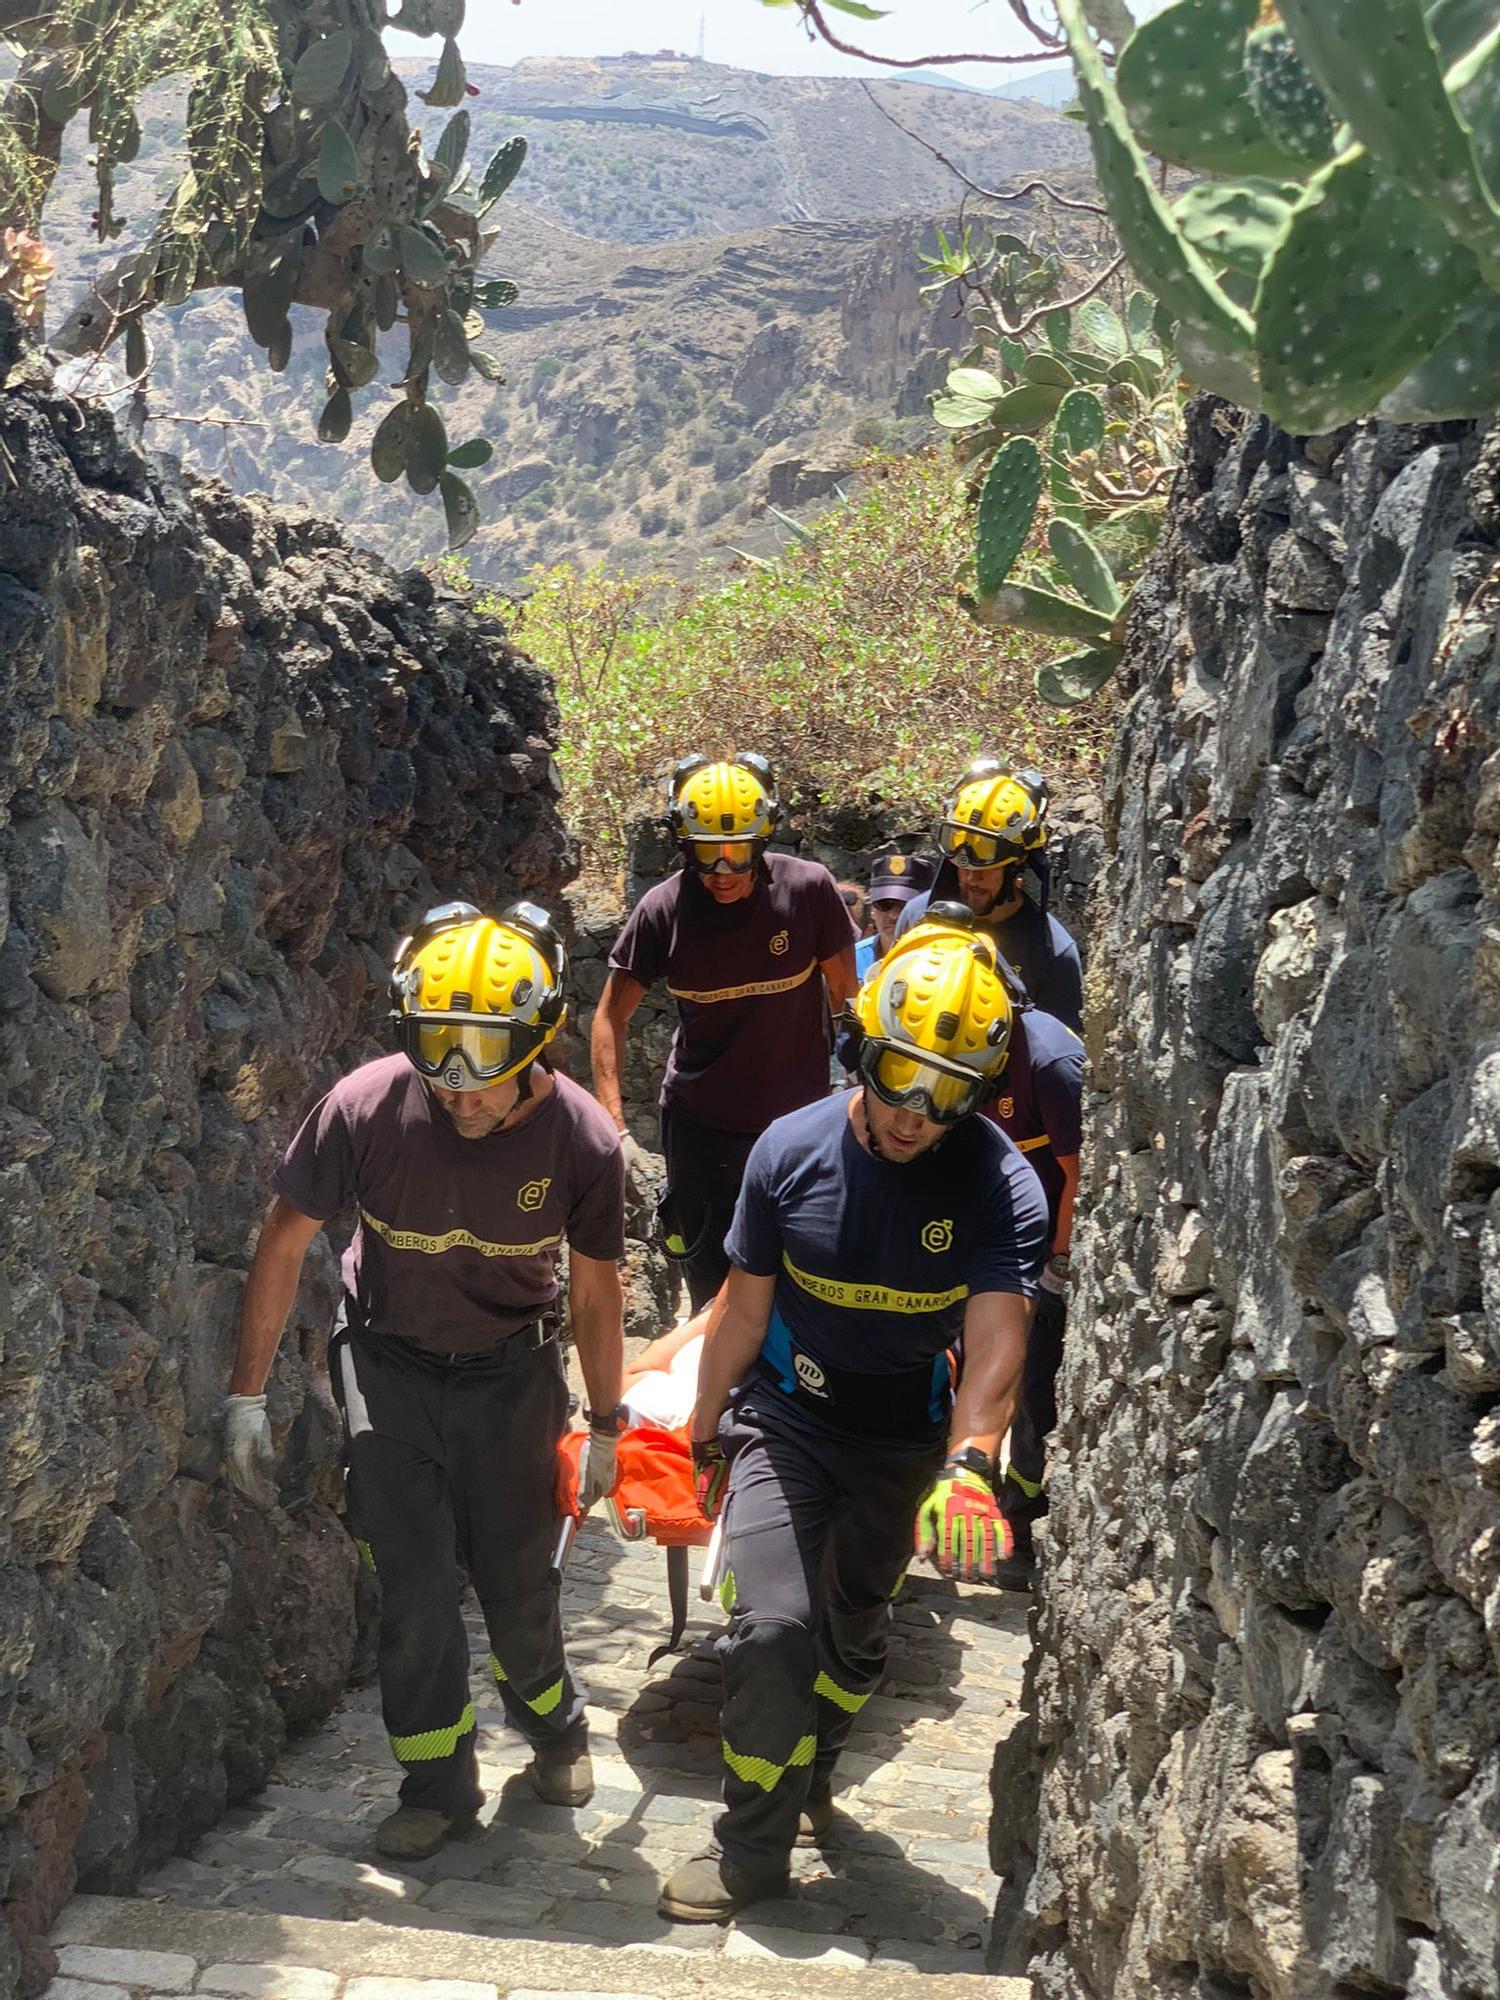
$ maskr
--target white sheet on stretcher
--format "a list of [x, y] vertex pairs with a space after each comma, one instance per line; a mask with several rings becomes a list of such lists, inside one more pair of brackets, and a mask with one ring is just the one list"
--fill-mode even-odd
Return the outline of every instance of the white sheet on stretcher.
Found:
[[698, 1375], [704, 1344], [701, 1334], [687, 1343], [675, 1356], [667, 1369], [653, 1369], [631, 1380], [625, 1390], [622, 1399], [634, 1422], [652, 1424], [667, 1428], [678, 1428], [688, 1423], [696, 1399]]

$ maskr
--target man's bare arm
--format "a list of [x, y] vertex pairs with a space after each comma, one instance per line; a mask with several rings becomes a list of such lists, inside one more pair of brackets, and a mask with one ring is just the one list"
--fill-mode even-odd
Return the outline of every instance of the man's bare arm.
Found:
[[837, 1018], [857, 990], [859, 984], [855, 969], [855, 951], [852, 942], [849, 947], [821, 961], [820, 969], [826, 986], [831, 1013]]
[[230, 1394], [258, 1395], [263, 1391], [293, 1303], [307, 1250], [323, 1225], [279, 1196], [274, 1199], [262, 1227], [247, 1280], [242, 1305], [237, 1354], [230, 1385]]
[[774, 1298], [776, 1277], [754, 1277], [732, 1264], [727, 1279], [710, 1309], [691, 1431], [695, 1444], [712, 1439], [731, 1392], [741, 1380], [762, 1348]]
[[623, 1298], [619, 1267], [614, 1261], [589, 1258], [569, 1248], [569, 1308], [572, 1330], [585, 1383], [588, 1409], [601, 1414], [615, 1407], [621, 1396], [623, 1360]]
[[627, 1025], [648, 988], [629, 975], [614, 969], [608, 976], [592, 1024], [590, 1047], [594, 1095], [622, 1134], [626, 1129], [621, 1088]]
[[1070, 1253], [1074, 1211], [1080, 1173], [1079, 1155], [1056, 1156], [1058, 1165], [1063, 1177], [1063, 1186], [1059, 1194], [1057, 1222], [1050, 1248], [1050, 1254], [1065, 1255]]
[[964, 1364], [950, 1424], [950, 1454], [974, 1445], [993, 1461], [1013, 1417], [1025, 1358], [1032, 1303], [1018, 1294], [993, 1292], [970, 1297], [965, 1314], [963, 1336]]

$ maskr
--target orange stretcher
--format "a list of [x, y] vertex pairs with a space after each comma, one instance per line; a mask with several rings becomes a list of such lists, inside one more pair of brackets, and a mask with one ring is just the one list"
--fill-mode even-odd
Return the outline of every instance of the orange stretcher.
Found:
[[[678, 1648], [686, 1624], [688, 1601], [687, 1549], [700, 1546], [711, 1550], [699, 1592], [705, 1598], [712, 1596], [718, 1537], [717, 1526], [706, 1521], [697, 1505], [688, 1427], [672, 1429], [639, 1423], [622, 1433], [617, 1444], [617, 1487], [604, 1505], [615, 1532], [628, 1543], [651, 1539], [666, 1550], [671, 1629], [669, 1640], [650, 1654], [648, 1665]], [[557, 1502], [561, 1525], [552, 1568], [561, 1574], [583, 1515], [578, 1503], [578, 1464], [588, 1432], [579, 1430], [565, 1433], [559, 1444]]]

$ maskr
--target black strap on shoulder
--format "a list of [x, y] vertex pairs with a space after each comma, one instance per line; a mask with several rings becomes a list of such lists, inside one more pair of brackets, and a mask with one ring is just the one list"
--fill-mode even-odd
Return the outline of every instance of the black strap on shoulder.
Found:
[[677, 1651], [685, 1630], [688, 1607], [688, 1550], [684, 1545], [667, 1546], [666, 1556], [671, 1628], [668, 1641], [654, 1649], [647, 1661], [648, 1670], [661, 1658]]

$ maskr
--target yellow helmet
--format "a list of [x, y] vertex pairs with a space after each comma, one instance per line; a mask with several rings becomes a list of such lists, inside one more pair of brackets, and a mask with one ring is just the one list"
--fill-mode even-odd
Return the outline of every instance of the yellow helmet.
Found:
[[732, 759], [712, 763], [697, 755], [680, 762], [670, 780], [667, 822], [672, 834], [683, 844], [694, 864], [706, 870], [725, 869], [735, 873], [748, 873], [775, 829], [779, 808], [770, 767], [765, 759], [753, 753], [739, 753]]
[[417, 930], [398, 947], [392, 975], [392, 1018], [398, 1022], [401, 1047], [421, 1074], [454, 1090], [480, 1090], [522, 1072], [557, 1034], [565, 1021], [566, 954], [547, 914], [536, 905], [520, 901], [494, 921], [468, 903], [452, 903], [429, 910]]
[[962, 866], [984, 869], [1008, 862], [1022, 862], [1046, 849], [1048, 796], [1045, 782], [1036, 771], [1015, 771], [996, 758], [982, 758], [968, 768], [936, 831], [937, 844], [944, 856]]
[[925, 918], [897, 940], [866, 977], [852, 1006], [857, 1042], [853, 1065], [861, 1079], [886, 1103], [915, 1109], [938, 1123], [952, 1123], [974, 1112], [995, 1087], [1007, 1058], [1014, 1008], [995, 946], [959, 906], [940, 905], [941, 915]]

